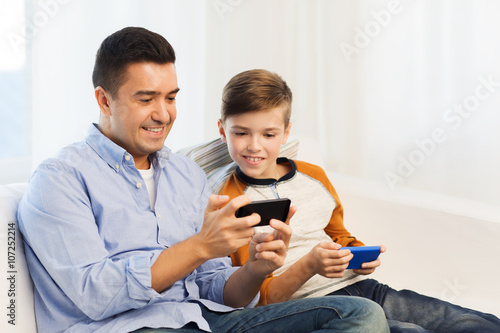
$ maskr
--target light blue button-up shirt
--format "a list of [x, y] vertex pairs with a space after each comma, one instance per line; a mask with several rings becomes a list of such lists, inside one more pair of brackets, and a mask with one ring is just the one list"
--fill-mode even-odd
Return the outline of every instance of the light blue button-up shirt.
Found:
[[43, 162], [34, 173], [18, 210], [19, 225], [26, 244], [26, 255], [35, 288], [35, 307], [39, 332], [127, 332], [144, 327], [181, 327], [191, 321], [196, 322], [200, 328], [209, 331], [208, 323], [202, 317], [200, 303], [215, 311], [230, 311], [234, 309], [223, 305], [223, 287], [235, 269], [228, 258], [210, 260], [160, 294], [151, 288], [151, 273], [150, 268], [162, 250], [199, 232], [210, 191], [204, 172], [192, 161], [165, 148], [151, 156], [155, 171], [154, 177], [158, 191], [153, 211], [151, 207], [147, 189], [131, 155], [103, 135], [93, 124], [84, 141], [64, 148], [54, 157]]

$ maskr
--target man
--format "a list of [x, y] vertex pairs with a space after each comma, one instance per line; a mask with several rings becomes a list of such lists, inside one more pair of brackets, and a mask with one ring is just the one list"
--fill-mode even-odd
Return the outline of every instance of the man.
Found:
[[[235, 210], [251, 201], [247, 196], [240, 196], [229, 202], [227, 196], [212, 196], [203, 171], [187, 158], [174, 154], [163, 145], [176, 117], [175, 98], [179, 90], [175, 69], [175, 52], [162, 36], [142, 28], [125, 28], [106, 38], [97, 53], [93, 76], [96, 99], [101, 110], [99, 124], [91, 126], [84, 141], [65, 147], [53, 158], [46, 160], [38, 167], [20, 204], [18, 216], [26, 247], [26, 254], [35, 289], [36, 316], [39, 332], [125, 332], [154, 329], [164, 332], [173, 330], [231, 332], [245, 331], [266, 332], [282, 331], [307, 332], [317, 330], [350, 332], [387, 331], [387, 324], [380, 308], [372, 302], [359, 299], [331, 298], [320, 300], [296, 301], [253, 309], [262, 283], [267, 275], [282, 265], [291, 233], [289, 226], [281, 221], [272, 220], [273, 234], [255, 234], [252, 227], [260, 221], [257, 215], [235, 219]], [[228, 255], [250, 241], [249, 262], [241, 267], [232, 267]], [[292, 207], [288, 220], [295, 213]]]

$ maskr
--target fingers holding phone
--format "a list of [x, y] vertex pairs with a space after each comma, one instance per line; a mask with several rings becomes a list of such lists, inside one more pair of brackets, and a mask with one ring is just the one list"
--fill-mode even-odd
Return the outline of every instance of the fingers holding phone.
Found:
[[248, 216], [248, 214], [257, 214], [261, 217], [261, 221], [255, 229], [257, 232], [250, 243], [249, 250], [249, 255], [253, 270], [260, 273], [267, 274], [282, 266], [284, 262], [292, 232], [289, 222], [293, 216], [297, 208], [290, 205], [291, 201], [288, 199], [272, 199], [274, 200], [257, 201], [253, 202], [237, 211], [236, 216]]
[[328, 278], [334, 278], [343, 277], [344, 272], [353, 256], [351, 252], [347, 250], [340, 250], [341, 246], [337, 243], [323, 241], [318, 244], [307, 254], [308, 266], [312, 271], [312, 273], [321, 275]]
[[284, 222], [288, 219], [289, 209], [291, 204], [291, 200], [286, 198], [281, 198], [279, 199], [272, 199], [268, 200], [254, 201], [246, 205], [239, 208], [235, 213], [236, 217], [243, 217], [248, 216], [254, 213], [258, 214], [260, 216], [261, 220], [257, 226], [264, 226], [269, 225], [271, 219], [276, 219]]
[[205, 219], [199, 234], [200, 240], [200, 248], [206, 253], [207, 259], [226, 256], [231, 254], [241, 247], [247, 245], [254, 235], [253, 226], [259, 223], [260, 219], [258, 215], [249, 216], [243, 219], [235, 219], [235, 212], [241, 207], [246, 205], [251, 202], [250, 198], [244, 195], [235, 198], [228, 202], [229, 197], [213, 195], [209, 197], [209, 202], [205, 211]]
[[286, 219], [283, 223], [281, 220], [272, 219], [270, 222], [270, 226], [275, 230], [272, 233], [274, 239], [278, 239], [283, 240], [287, 248], [288, 248], [292, 232], [290, 225], [290, 221], [293, 216], [297, 210], [297, 206], [290, 206], [288, 212]]
[[[286, 253], [292, 233], [292, 229], [289, 225], [289, 221], [284, 222], [276, 219], [271, 219], [269, 226], [274, 229], [273, 231], [268, 233], [264, 232], [258, 233], [254, 236], [255, 241], [260, 244], [257, 247], [257, 255], [261, 252], [268, 251], [276, 251], [280, 250], [285, 257]], [[292, 206], [290, 210], [290, 218], [295, 213], [296, 207]]]
[[249, 245], [249, 261], [247, 262], [250, 266], [251, 270], [256, 274], [264, 277], [283, 265], [286, 257], [289, 240], [292, 232], [290, 226], [283, 222], [275, 219], [270, 220], [270, 226], [276, 230], [270, 233], [256, 233]]
[[[370, 251], [373, 253], [370, 255], [367, 254], [365, 258], [360, 260], [359, 268], [353, 268], [353, 272], [357, 274], [364, 275], [368, 275], [372, 273], [381, 265], [381, 261], [379, 255], [380, 254], [385, 252], [386, 248], [383, 246], [373, 246], [371, 247], [359, 247], [362, 248], [370, 248], [366, 251]], [[375, 260], [372, 259], [375, 258]]]

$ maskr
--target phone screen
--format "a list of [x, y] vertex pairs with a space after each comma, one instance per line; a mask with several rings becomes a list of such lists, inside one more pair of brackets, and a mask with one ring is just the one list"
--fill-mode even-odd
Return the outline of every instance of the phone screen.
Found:
[[256, 213], [260, 215], [261, 219], [260, 223], [255, 226], [260, 226], [269, 225], [270, 219], [277, 219], [285, 222], [288, 215], [291, 200], [287, 198], [282, 198], [280, 199], [275, 199], [251, 202], [251, 203], [238, 209], [236, 212], [236, 217], [242, 217], [251, 215], [252, 213]]

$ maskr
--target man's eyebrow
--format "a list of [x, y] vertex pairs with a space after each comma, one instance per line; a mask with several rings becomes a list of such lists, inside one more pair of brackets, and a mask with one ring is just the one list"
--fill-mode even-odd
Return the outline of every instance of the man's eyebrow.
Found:
[[[152, 90], [139, 90], [133, 95], [136, 96], [153, 95], [159, 95], [160, 93], [160, 92]], [[168, 93], [169, 95], [171, 94], [175, 94], [179, 92], [180, 88], [176, 88]]]
[[135, 96], [152, 95], [157, 95], [160, 93], [157, 91], [144, 90], [140, 90], [138, 91], [133, 95]]

